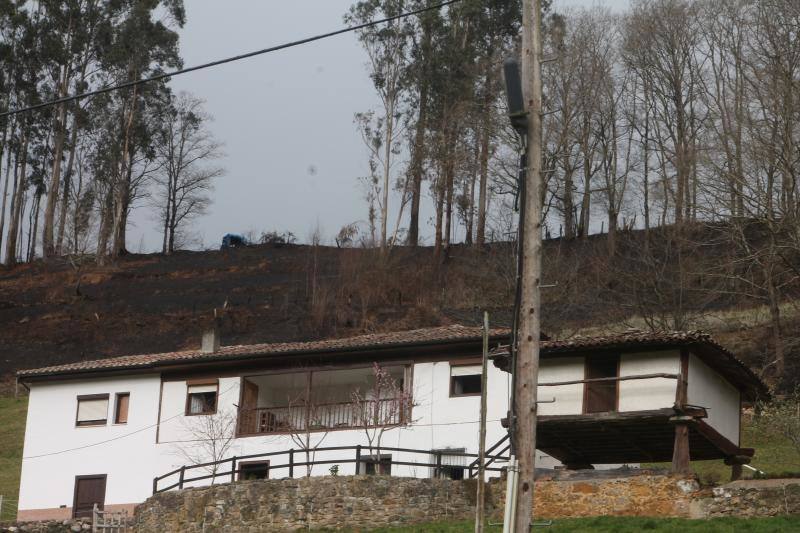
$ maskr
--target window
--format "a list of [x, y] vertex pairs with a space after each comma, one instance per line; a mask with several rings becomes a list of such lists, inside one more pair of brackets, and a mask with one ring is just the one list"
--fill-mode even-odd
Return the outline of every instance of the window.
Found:
[[[617, 410], [618, 381], [613, 379], [602, 381], [585, 382], [584, 395], [584, 413], [612, 412]], [[586, 360], [585, 375], [586, 379], [618, 378], [619, 356], [588, 356]]]
[[433, 451], [438, 453], [433, 453], [430, 458], [431, 464], [438, 464], [439, 466], [432, 468], [432, 477], [441, 479], [464, 480], [466, 457], [462, 454], [466, 452], [466, 448], [447, 448]]
[[239, 480], [250, 480], [267, 479], [269, 470], [269, 461], [253, 461], [251, 462], [242, 462], [238, 464], [239, 474]]
[[217, 380], [210, 381], [206, 380], [204, 381], [187, 381], [186, 415], [200, 415], [215, 414], [217, 406], [218, 383]]
[[106, 425], [109, 399], [109, 394], [97, 394], [95, 395], [86, 395], [77, 397], [77, 405], [76, 426], [93, 426]]
[[450, 397], [481, 395], [482, 365], [459, 365], [451, 364], [450, 369]]
[[392, 458], [391, 454], [381, 454], [379, 459], [375, 456], [368, 456], [362, 459], [358, 466], [358, 474], [374, 475], [378, 474], [383, 475], [391, 475]]
[[117, 393], [116, 398], [114, 416], [114, 424], [127, 424], [130, 393]]

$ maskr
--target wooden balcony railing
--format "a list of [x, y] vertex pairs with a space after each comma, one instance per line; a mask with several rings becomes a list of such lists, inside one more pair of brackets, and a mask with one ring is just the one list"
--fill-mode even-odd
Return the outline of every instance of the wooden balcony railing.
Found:
[[293, 405], [251, 408], [240, 408], [238, 418], [238, 436], [289, 433], [311, 431], [324, 431], [368, 427], [401, 425], [408, 420], [410, 407], [406, 401], [398, 398], [378, 399], [359, 402], [338, 402], [315, 404], [300, 403]]

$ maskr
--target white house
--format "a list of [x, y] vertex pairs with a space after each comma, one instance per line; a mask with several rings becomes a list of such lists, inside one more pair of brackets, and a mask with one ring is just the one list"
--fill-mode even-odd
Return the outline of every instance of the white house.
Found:
[[[477, 453], [481, 371], [481, 330], [469, 327], [449, 326], [321, 341], [220, 347], [216, 336], [205, 338], [202, 350], [118, 357], [18, 372], [18, 380], [30, 390], [19, 499], [19, 520], [65, 518], [90, 512], [95, 502], [109, 510], [134, 507], [157, 490], [257, 477], [304, 476], [309, 461], [312, 475], [380, 473], [395, 475], [463, 477], [474, 474], [471, 454]], [[555, 466], [559, 460], [568, 467], [672, 459], [722, 458], [740, 465], [753, 451], [739, 448], [740, 401], [767, 393], [763, 384], [745, 366], [707, 336], [696, 334], [631, 334], [613, 337], [543, 342], [539, 394], [539, 415], [540, 466]], [[487, 446], [500, 443], [490, 454], [507, 454], [506, 431], [502, 424], [509, 409], [509, 355], [498, 349], [487, 372]], [[509, 330], [492, 330], [491, 345], [508, 342]], [[219, 467], [195, 465], [223, 459]], [[489, 466], [499, 470], [499, 460]]]

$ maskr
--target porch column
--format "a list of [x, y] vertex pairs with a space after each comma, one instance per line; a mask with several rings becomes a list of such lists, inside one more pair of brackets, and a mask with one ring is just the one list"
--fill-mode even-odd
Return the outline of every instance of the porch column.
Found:
[[689, 428], [687, 423], [675, 423], [675, 432], [673, 454], [671, 468], [671, 473], [676, 474], [687, 474], [691, 473], [690, 462], [689, 435]]

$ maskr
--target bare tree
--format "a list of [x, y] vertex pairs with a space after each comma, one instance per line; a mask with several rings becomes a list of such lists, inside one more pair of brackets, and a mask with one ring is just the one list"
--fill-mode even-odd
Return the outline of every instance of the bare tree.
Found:
[[409, 424], [413, 403], [413, 396], [411, 392], [403, 388], [391, 375], [389, 371], [382, 367], [378, 363], [374, 363], [371, 382], [366, 390], [356, 389], [351, 393], [351, 407], [355, 426], [363, 430], [366, 436], [371, 456], [371, 460], [375, 461], [376, 473], [381, 474], [381, 441], [384, 434], [389, 430]]
[[[380, 181], [374, 179], [380, 190], [379, 200], [381, 225], [380, 249], [387, 247], [389, 193], [392, 186], [391, 181], [396, 159], [400, 152], [400, 142], [405, 136], [401, 108], [401, 104], [405, 90], [403, 77], [408, 61], [408, 51], [410, 26], [406, 21], [400, 20], [376, 27], [369, 27], [358, 32], [359, 39], [367, 52], [369, 73], [381, 102], [381, 110], [377, 116], [373, 112], [356, 114], [356, 119], [370, 153], [370, 166], [375, 161], [380, 167]], [[361, 24], [385, 16], [392, 16], [404, 11], [404, 0], [365, 0], [355, 4], [345, 18], [348, 23]]]
[[312, 464], [316, 456], [316, 451], [324, 442], [328, 434], [328, 427], [324, 420], [324, 407], [315, 401], [311, 388], [311, 382], [309, 378], [306, 391], [297, 396], [288, 398], [287, 407], [286, 428], [293, 443], [304, 452], [306, 467], [306, 476], [310, 477], [312, 473]]
[[213, 181], [224, 174], [224, 169], [211, 164], [222, 156], [222, 145], [214, 139], [206, 124], [212, 119], [203, 109], [203, 101], [183, 91], [176, 97], [171, 97], [162, 128], [158, 135], [156, 148], [160, 171], [157, 181], [159, 191], [158, 200], [163, 230], [162, 253], [173, 253], [176, 246], [176, 237], [180, 238], [186, 226], [193, 218], [206, 212], [211, 200], [208, 194], [213, 189]]
[[190, 438], [175, 445], [175, 453], [179, 456], [193, 465], [197, 465], [209, 462], [213, 464], [203, 467], [212, 477], [212, 485], [215, 481], [220, 467], [219, 462], [226, 458], [234, 442], [236, 423], [236, 415], [231, 412], [221, 412], [213, 415], [192, 417], [184, 419], [183, 425]]

